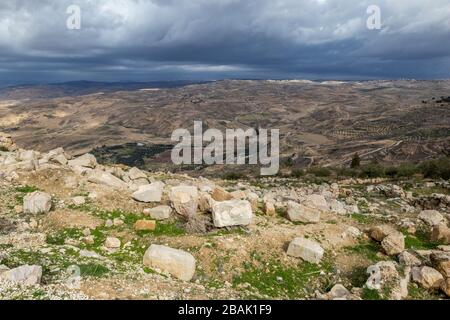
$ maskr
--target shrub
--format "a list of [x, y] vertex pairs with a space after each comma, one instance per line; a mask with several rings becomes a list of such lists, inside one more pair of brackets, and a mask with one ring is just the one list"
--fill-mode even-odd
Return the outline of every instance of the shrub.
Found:
[[315, 167], [310, 169], [309, 168], [308, 172], [318, 177], [329, 177], [331, 174], [332, 173], [331, 170], [325, 167]]
[[303, 176], [304, 175], [304, 171], [300, 169], [295, 169], [297, 170], [293, 170], [291, 173], [291, 177], [298, 178]]
[[450, 179], [450, 158], [446, 157], [447, 158], [443, 158], [434, 160], [426, 161], [420, 164], [419, 169], [425, 178], [443, 179], [446, 180]]
[[385, 175], [385, 171], [383, 167], [376, 163], [371, 163], [361, 167], [361, 171], [360, 176], [363, 178], [375, 178], [382, 177]]
[[356, 168], [360, 166], [361, 160], [358, 153], [355, 153], [352, 159], [350, 166], [352, 168]]
[[221, 177], [225, 180], [238, 180], [243, 179], [245, 178], [244, 174], [236, 172], [229, 172], [227, 173], [226, 173]]

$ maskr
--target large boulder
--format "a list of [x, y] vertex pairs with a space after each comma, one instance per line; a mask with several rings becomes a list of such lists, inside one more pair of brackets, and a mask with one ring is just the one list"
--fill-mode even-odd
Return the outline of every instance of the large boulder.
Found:
[[450, 277], [450, 252], [434, 252], [430, 255], [430, 259], [432, 264], [443, 276], [447, 278]]
[[147, 175], [142, 171], [139, 169], [135, 167], [132, 167], [128, 172], [128, 176], [131, 180], [146, 179], [147, 179]]
[[308, 195], [303, 199], [302, 199], [301, 203], [305, 206], [323, 211], [329, 211], [329, 205], [326, 200], [324, 196], [320, 194], [310, 194], [312, 195]]
[[110, 173], [97, 169], [89, 173], [88, 177], [88, 181], [94, 183], [98, 184], [105, 185], [114, 189], [127, 189], [128, 185], [123, 181], [116, 177]]
[[243, 200], [227, 200], [229, 201], [215, 202], [212, 205], [212, 214], [214, 225], [217, 227], [224, 227], [242, 225], [249, 225], [252, 221], [252, 210], [250, 202]]
[[151, 183], [153, 184], [144, 185], [139, 187], [138, 190], [133, 193], [132, 196], [133, 199], [138, 201], [147, 203], [154, 202], [160, 202], [162, 198], [163, 190], [163, 188], [160, 183]]
[[188, 218], [196, 214], [198, 207], [199, 196], [197, 187], [193, 186], [185, 186], [184, 185], [180, 186], [172, 187], [170, 192], [169, 197], [176, 212], [184, 217]]
[[73, 160], [68, 161], [68, 165], [71, 167], [75, 167], [78, 166], [92, 169], [96, 168], [98, 164], [96, 159], [94, 155], [88, 153], [73, 159]]
[[216, 186], [213, 190], [211, 197], [216, 201], [223, 201], [232, 200], [233, 198], [232, 194], [231, 194], [224, 189], [220, 187]]
[[43, 213], [47, 213], [50, 211], [52, 204], [52, 200], [50, 195], [43, 192], [37, 191], [26, 195], [23, 200], [23, 210], [25, 213], [38, 214]]
[[287, 252], [289, 256], [300, 258], [308, 262], [318, 264], [322, 258], [324, 253], [324, 249], [320, 245], [320, 244], [314, 241], [307, 239], [298, 237], [294, 239], [289, 245]]
[[441, 242], [444, 244], [450, 244], [450, 228], [448, 228], [446, 224], [441, 223], [434, 226], [431, 235], [431, 241], [436, 242]]
[[370, 237], [375, 240], [379, 242], [380, 242], [387, 236], [392, 233], [398, 232], [391, 226], [387, 225], [380, 225], [378, 226], [372, 227], [369, 232]]
[[321, 214], [320, 210], [313, 208], [291, 201], [289, 201], [287, 205], [287, 215], [290, 221], [296, 222], [309, 223], [318, 223], [320, 220], [320, 214]]
[[433, 268], [426, 266], [419, 268], [413, 268], [411, 273], [413, 281], [419, 284], [426, 289], [439, 289], [444, 281], [444, 277], [438, 271]]
[[425, 222], [427, 224], [431, 226], [434, 226], [440, 224], [440, 223], [445, 221], [445, 220], [444, 216], [437, 211], [435, 210], [424, 210], [419, 214], [418, 218]]
[[27, 286], [30, 285], [36, 285], [40, 283], [42, 276], [42, 267], [37, 265], [25, 265], [6, 271], [0, 273], [0, 279], [8, 281], [14, 283], [19, 283]]
[[147, 267], [158, 269], [162, 272], [170, 274], [183, 281], [190, 281], [193, 277], [195, 273], [196, 263], [195, 258], [189, 253], [181, 250], [175, 249], [165, 246], [152, 244], [147, 250], [144, 255], [143, 262]]
[[400, 232], [396, 231], [391, 233], [384, 238], [381, 243], [382, 248], [383, 248], [387, 255], [396, 255], [404, 251], [405, 250], [405, 246], [404, 235]]
[[398, 266], [396, 262], [392, 261], [382, 261], [370, 266], [366, 269], [369, 277], [365, 285], [369, 289], [378, 291], [383, 298], [394, 300], [400, 300], [408, 296], [409, 270], [405, 270], [406, 277], [401, 277], [397, 269]]

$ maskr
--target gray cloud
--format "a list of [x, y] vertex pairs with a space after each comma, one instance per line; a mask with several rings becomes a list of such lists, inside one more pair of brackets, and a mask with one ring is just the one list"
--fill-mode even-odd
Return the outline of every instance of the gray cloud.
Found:
[[[0, 4], [0, 82], [60, 81], [81, 79], [114, 81], [121, 80], [244, 78], [431, 78], [447, 78], [450, 73], [450, 4], [448, 0], [369, 1], [339, 0], [105, 0], [3, 0]], [[82, 13], [82, 30], [67, 30], [66, 25], [66, 8], [72, 4], [80, 5]], [[383, 25], [381, 30], [366, 29], [367, 7], [372, 4], [380, 5]]]

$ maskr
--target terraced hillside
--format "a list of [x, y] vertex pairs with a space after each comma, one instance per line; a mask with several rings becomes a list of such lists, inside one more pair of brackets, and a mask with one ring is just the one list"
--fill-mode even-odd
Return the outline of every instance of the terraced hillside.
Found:
[[[316, 165], [346, 165], [356, 151], [365, 160], [376, 159], [383, 162], [416, 161], [450, 154], [450, 104], [447, 98], [450, 93], [450, 81], [405, 81], [337, 82], [285, 81], [222, 81], [171, 88], [142, 88], [132, 91], [93, 92], [84, 96], [84, 91], [75, 90], [71, 95], [53, 98], [45, 98], [45, 90], [39, 91], [39, 98], [21, 99], [27, 92], [22, 90], [20, 96], [8, 95], [8, 89], [4, 89], [1, 96], [5, 99], [0, 102], [0, 130], [10, 133], [21, 146], [46, 151], [61, 146], [77, 155], [97, 148], [98, 154], [108, 153], [111, 147], [129, 149], [127, 143], [147, 145], [151, 151], [155, 146], [171, 144], [170, 137], [173, 130], [177, 128], [193, 129], [193, 120], [202, 120], [205, 128], [257, 128], [280, 129], [281, 139], [280, 145], [282, 156], [296, 167]], [[163, 148], [160, 154], [145, 158], [149, 152], [129, 151], [144, 156], [136, 160], [135, 165], [165, 163], [170, 159]], [[49, 88], [48, 97], [52, 96]]]

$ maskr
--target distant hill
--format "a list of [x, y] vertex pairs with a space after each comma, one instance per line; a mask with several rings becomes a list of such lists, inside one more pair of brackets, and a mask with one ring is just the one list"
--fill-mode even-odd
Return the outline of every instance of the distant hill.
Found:
[[[347, 166], [356, 151], [364, 161], [377, 161], [387, 163], [418, 161], [450, 154], [450, 104], [447, 98], [450, 92], [450, 81], [416, 81], [410, 80], [390, 81], [341, 82], [227, 80], [196, 84], [189, 82], [116, 83], [112, 84], [81, 82], [35, 86], [21, 86], [0, 97], [0, 130], [11, 134], [20, 146], [45, 151], [61, 145], [73, 153], [82, 153], [96, 149], [96, 154], [104, 158], [110, 156], [119, 162], [123, 159], [139, 164], [156, 164], [170, 162], [170, 154], [165, 146], [170, 145], [171, 132], [178, 128], [193, 129], [194, 120], [202, 120], [205, 128], [216, 128], [223, 131], [228, 128], [255, 128], [280, 129], [281, 160], [294, 168], [315, 165]], [[10, 98], [20, 95], [21, 100]]]
[[30, 84], [11, 86], [0, 88], [0, 99], [7, 100], [40, 99], [48, 99], [69, 96], [78, 96], [92, 94], [101, 92], [103, 93], [119, 91], [132, 91], [149, 88], [174, 88], [194, 84], [202, 83], [204, 82], [192, 81], [162, 81], [140, 82], [104, 82], [82, 81], [74, 81], [70, 82], [45, 84]]

